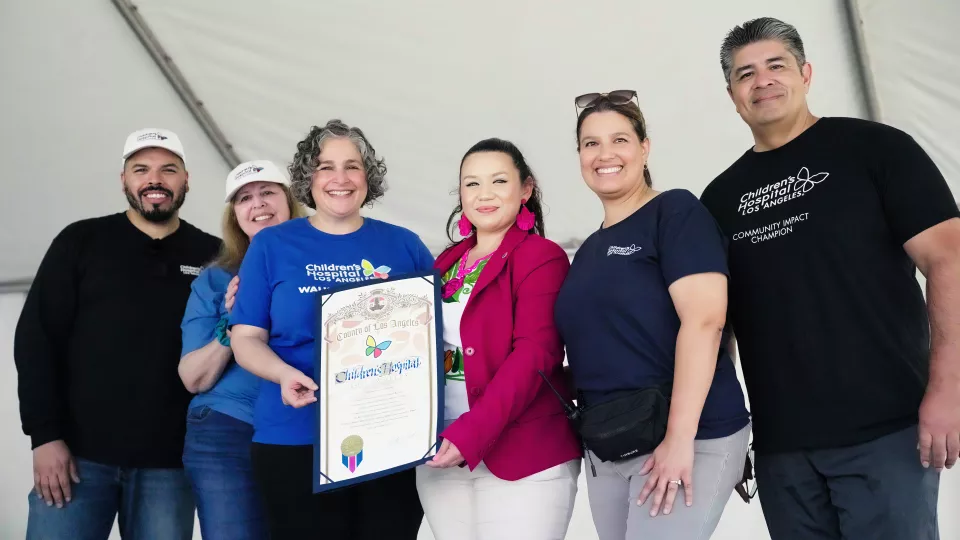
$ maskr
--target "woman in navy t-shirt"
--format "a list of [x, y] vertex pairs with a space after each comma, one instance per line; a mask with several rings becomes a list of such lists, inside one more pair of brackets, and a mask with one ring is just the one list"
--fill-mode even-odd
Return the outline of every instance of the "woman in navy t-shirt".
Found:
[[386, 167], [362, 132], [333, 119], [323, 127], [314, 127], [299, 145], [291, 167], [292, 189], [297, 199], [317, 211], [313, 216], [290, 221], [260, 232], [253, 240], [240, 269], [240, 284], [231, 318], [233, 348], [239, 365], [264, 379], [254, 411], [253, 467], [267, 510], [272, 538], [311, 538], [319, 536], [345, 539], [390, 538], [415, 540], [424, 514], [416, 491], [414, 469], [316, 495], [312, 493], [313, 442], [316, 436], [315, 409], [317, 385], [313, 379], [315, 310], [317, 292], [385, 276], [432, 270], [433, 258], [418, 236], [406, 229], [361, 216], [361, 207], [383, 196]]
[[253, 432], [253, 408], [259, 389], [260, 380], [233, 362], [228, 324], [235, 285], [231, 285], [252, 238], [264, 229], [301, 216], [304, 212], [289, 191], [289, 181], [276, 165], [263, 159], [240, 164], [227, 177], [221, 254], [193, 281], [182, 324], [182, 355], [178, 370], [186, 389], [195, 395], [188, 410], [183, 462], [195, 496], [202, 535], [205, 539], [255, 540], [269, 538], [263, 505], [256, 491], [250, 461], [250, 449]]
[[749, 437], [749, 418], [733, 363], [723, 345], [728, 271], [723, 238], [714, 220], [693, 194], [685, 190], [654, 191], [647, 163], [650, 146], [640, 108], [632, 102], [635, 92], [619, 91], [606, 95], [593, 94], [578, 98], [577, 138], [582, 177], [604, 206], [604, 222], [579, 248], [558, 298], [554, 315], [566, 346], [575, 385], [587, 407], [650, 386], [673, 385], [666, 436], [652, 454], [602, 463], [589, 449], [586, 457], [597, 471], [587, 474], [588, 495], [600, 540], [652, 538], [704, 538], [715, 529], [726, 503], [742, 476]]

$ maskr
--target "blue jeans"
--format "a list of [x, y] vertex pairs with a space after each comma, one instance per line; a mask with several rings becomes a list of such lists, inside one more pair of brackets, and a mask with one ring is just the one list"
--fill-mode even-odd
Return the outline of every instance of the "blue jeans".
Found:
[[76, 458], [80, 482], [71, 486], [73, 500], [61, 508], [47, 505], [40, 495], [32, 489], [28, 497], [29, 510], [26, 540], [50, 540], [68, 538], [75, 540], [105, 540], [109, 537], [115, 518], [119, 517], [119, 530], [124, 540], [150, 540], [154, 539], [189, 540], [193, 537], [194, 513], [194, 500], [183, 469], [120, 468]]
[[183, 462], [195, 495], [202, 536], [205, 540], [227, 539], [232, 540], [256, 540], [269, 538], [266, 517], [251, 467], [250, 452], [253, 426], [205, 406], [198, 406], [188, 412]]

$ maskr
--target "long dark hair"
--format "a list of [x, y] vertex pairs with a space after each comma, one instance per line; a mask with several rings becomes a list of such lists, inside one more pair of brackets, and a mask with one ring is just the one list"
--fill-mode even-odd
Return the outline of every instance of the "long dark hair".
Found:
[[[579, 115], [576, 127], [577, 143], [577, 151], [580, 152], [580, 138], [582, 126], [585, 119], [590, 115], [599, 112], [611, 111], [619, 114], [627, 119], [631, 124], [640, 141], [641, 142], [647, 139], [647, 132], [645, 120], [641, 110], [633, 101], [620, 105], [612, 103], [605, 97], [601, 97], [594, 105], [583, 110]], [[648, 167], [645, 166], [643, 172], [644, 180], [648, 187], [652, 187], [652, 177]]]
[[[516, 145], [509, 141], [497, 138], [490, 138], [481, 141], [472, 146], [463, 156], [460, 166], [461, 171], [465, 160], [472, 154], [483, 152], [498, 152], [509, 156], [519, 173], [521, 183], [528, 181], [534, 182], [531, 196], [524, 206], [535, 215], [535, 223], [532, 232], [541, 236], [545, 236], [545, 231], [541, 201], [542, 197], [539, 184], [521, 152]], [[455, 244], [461, 240], [454, 239], [453, 233], [456, 229], [455, 223], [458, 215], [462, 213], [462, 204], [458, 189], [458, 198], [457, 205], [448, 217], [446, 228], [448, 239]]]

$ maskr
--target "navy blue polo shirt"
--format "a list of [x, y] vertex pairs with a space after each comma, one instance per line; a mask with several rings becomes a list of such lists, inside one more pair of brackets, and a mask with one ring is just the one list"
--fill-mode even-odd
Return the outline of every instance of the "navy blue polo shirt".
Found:
[[[691, 192], [679, 189], [662, 192], [621, 222], [595, 232], [579, 247], [554, 308], [556, 323], [565, 343], [575, 385], [588, 403], [602, 402], [632, 390], [673, 381], [676, 345], [680, 322], [668, 289], [673, 282], [688, 275], [710, 272], [728, 273], [725, 239], [713, 218]], [[701, 415], [697, 439], [707, 439], [729, 436], [747, 425], [749, 417], [734, 366], [724, 346], [718, 351], [716, 372]], [[730, 335], [724, 332], [723, 343], [728, 341]]]

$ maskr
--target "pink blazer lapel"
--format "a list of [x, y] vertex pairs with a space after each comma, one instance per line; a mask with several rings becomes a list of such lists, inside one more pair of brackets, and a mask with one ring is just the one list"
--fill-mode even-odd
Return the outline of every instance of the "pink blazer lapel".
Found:
[[438, 270], [441, 274], [445, 273], [463, 254], [464, 252], [473, 247], [476, 243], [476, 238], [472, 235], [459, 243], [449, 248], [438, 256], [434, 263], [434, 269]]

